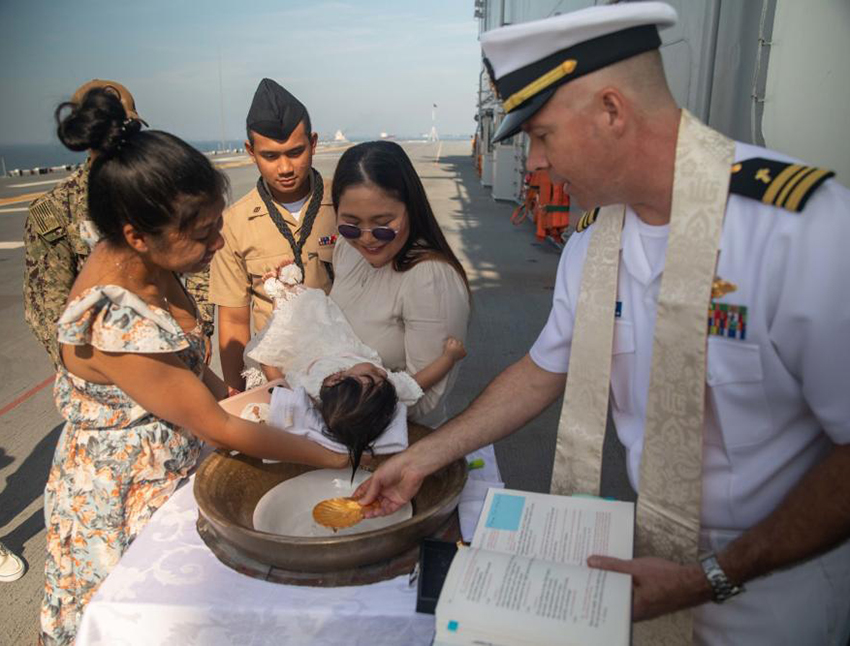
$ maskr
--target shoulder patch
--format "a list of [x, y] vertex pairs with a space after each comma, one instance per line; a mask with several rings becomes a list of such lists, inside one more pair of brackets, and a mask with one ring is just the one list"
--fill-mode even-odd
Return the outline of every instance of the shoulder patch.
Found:
[[762, 158], [751, 158], [734, 164], [731, 169], [730, 193], [737, 194], [794, 212], [801, 212], [809, 198], [820, 186], [825, 181], [834, 175], [833, 171], [809, 166]]
[[582, 231], [587, 228], [594, 223], [598, 216], [600, 208], [596, 208], [592, 210], [585, 212], [580, 218], [576, 226], [575, 230], [577, 233]]
[[66, 234], [65, 229], [61, 221], [61, 217], [50, 200], [37, 202], [32, 205], [29, 210], [29, 215], [32, 219], [35, 230], [39, 236], [49, 243], [53, 243], [63, 238]]

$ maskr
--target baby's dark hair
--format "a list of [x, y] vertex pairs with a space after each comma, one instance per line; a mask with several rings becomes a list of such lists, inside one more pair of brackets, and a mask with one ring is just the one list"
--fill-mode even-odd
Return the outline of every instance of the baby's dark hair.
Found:
[[201, 208], [221, 200], [228, 188], [227, 176], [215, 169], [203, 154], [177, 137], [162, 131], [141, 130], [141, 121], [128, 118], [125, 109], [114, 93], [102, 88], [94, 88], [85, 94], [80, 103], [63, 102], [56, 108], [57, 133], [64, 146], [75, 151], [91, 150], [93, 154], [89, 177], [88, 200], [90, 216], [103, 238], [114, 244], [121, 244], [124, 240], [123, 226], [130, 223], [137, 232], [153, 235], [159, 235], [167, 225], [176, 225], [179, 231], [188, 230]]
[[371, 445], [387, 428], [392, 420], [398, 398], [393, 384], [388, 380], [371, 381], [367, 386], [355, 377], [348, 377], [333, 385], [321, 387], [319, 409], [326, 426], [325, 435], [348, 448], [352, 469], [352, 480], [360, 463], [364, 452], [371, 449]]

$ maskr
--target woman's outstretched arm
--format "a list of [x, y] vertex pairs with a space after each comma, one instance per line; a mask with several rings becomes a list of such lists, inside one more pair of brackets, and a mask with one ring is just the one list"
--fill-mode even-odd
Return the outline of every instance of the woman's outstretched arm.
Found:
[[247, 421], [227, 413], [218, 404], [210, 389], [186, 367], [174, 353], [150, 354], [110, 353], [94, 350], [92, 358], [98, 370], [146, 410], [153, 414], [190, 431], [197, 436], [215, 445], [238, 450], [248, 455], [329, 468], [344, 468], [347, 464], [347, 456], [332, 452], [309, 440], [266, 425]]

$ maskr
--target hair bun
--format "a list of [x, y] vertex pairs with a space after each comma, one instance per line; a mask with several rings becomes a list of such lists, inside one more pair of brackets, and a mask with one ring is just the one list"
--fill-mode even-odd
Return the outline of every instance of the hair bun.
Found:
[[[118, 151], [128, 138], [140, 131], [142, 123], [135, 119], [128, 119], [126, 111], [118, 98], [112, 93], [102, 88], [95, 88], [87, 92], [80, 103], [65, 102], [59, 105], [55, 114], [58, 126], [57, 131], [58, 137], [67, 148], [76, 151], [91, 150], [108, 155]], [[70, 112], [63, 114], [70, 107]]]

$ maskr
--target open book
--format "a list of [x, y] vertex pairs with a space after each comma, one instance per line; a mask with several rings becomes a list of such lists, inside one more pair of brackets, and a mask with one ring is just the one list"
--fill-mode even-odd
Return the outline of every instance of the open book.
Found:
[[634, 504], [597, 498], [561, 496], [490, 488], [470, 547], [461, 547], [454, 557], [437, 604], [435, 646], [457, 645], [526, 646], [616, 646], [629, 644], [631, 631], [631, 576], [588, 568], [585, 559], [594, 554], [630, 559], [633, 554]]

